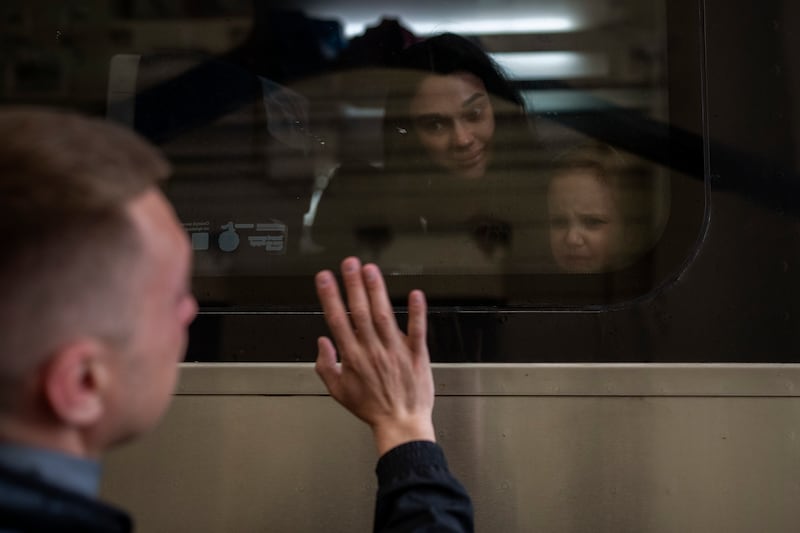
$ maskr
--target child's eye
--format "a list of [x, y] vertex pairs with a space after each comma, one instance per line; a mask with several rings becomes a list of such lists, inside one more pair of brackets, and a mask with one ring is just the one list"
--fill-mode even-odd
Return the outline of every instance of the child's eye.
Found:
[[561, 229], [567, 227], [568, 223], [566, 218], [562, 217], [551, 217], [549, 223], [551, 228], [556, 228]]
[[601, 217], [591, 216], [587, 216], [582, 218], [582, 222], [585, 227], [590, 228], [598, 228], [608, 223], [608, 221]]

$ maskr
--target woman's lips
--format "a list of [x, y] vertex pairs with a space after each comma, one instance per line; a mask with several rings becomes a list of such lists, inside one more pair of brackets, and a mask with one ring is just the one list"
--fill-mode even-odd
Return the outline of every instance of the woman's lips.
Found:
[[482, 149], [475, 152], [465, 156], [454, 156], [452, 159], [456, 166], [463, 167], [469, 167], [473, 166], [482, 162], [485, 156], [486, 151]]

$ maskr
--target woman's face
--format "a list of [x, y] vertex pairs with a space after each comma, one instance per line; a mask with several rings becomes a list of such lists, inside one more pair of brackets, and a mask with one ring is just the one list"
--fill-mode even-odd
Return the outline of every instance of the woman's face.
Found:
[[623, 233], [623, 225], [616, 197], [610, 185], [600, 180], [591, 170], [573, 170], [553, 178], [549, 188], [548, 203], [551, 251], [556, 262], [561, 268], [569, 272], [600, 272], [609, 269], [615, 262], [622, 245]]
[[458, 73], [449, 75], [431, 75], [423, 79], [410, 103], [410, 111], [417, 137], [431, 159], [436, 165], [461, 178], [476, 179], [483, 177], [491, 158], [491, 143], [495, 129], [494, 110], [484, 85], [480, 79], [470, 73]]

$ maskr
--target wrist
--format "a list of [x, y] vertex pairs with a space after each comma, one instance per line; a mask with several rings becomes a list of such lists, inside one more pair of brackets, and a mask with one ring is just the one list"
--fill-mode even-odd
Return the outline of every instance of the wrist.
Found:
[[436, 442], [435, 432], [432, 420], [428, 417], [417, 420], [400, 421], [392, 420], [383, 423], [375, 424], [372, 428], [374, 440], [380, 457], [390, 450], [403, 444], [414, 441], [423, 441]]

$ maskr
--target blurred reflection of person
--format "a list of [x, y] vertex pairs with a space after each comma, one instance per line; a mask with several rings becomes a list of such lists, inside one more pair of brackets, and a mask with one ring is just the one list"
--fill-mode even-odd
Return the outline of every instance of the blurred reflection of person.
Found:
[[[384, 155], [382, 172], [364, 166], [355, 172], [340, 172], [332, 181], [319, 207], [316, 237], [325, 245], [339, 245], [344, 234], [362, 228], [382, 228], [384, 240], [397, 233], [467, 234], [478, 248], [490, 256], [499, 247], [509, 248], [513, 229], [519, 218], [538, 210], [527, 193], [535, 182], [531, 170], [535, 166], [537, 143], [521, 96], [487, 54], [471, 40], [452, 34], [442, 34], [411, 45], [396, 56], [389, 76], [383, 128]], [[363, 195], [374, 207], [364, 209], [348, 201], [353, 197]], [[335, 204], [348, 204], [346, 210]]]
[[557, 160], [548, 190], [548, 203], [550, 246], [555, 263], [564, 271], [578, 273], [604, 272], [623, 265], [626, 248], [626, 222], [624, 218], [621, 180], [626, 170], [626, 163], [620, 154], [609, 145], [591, 144], [579, 147], [565, 154]]

